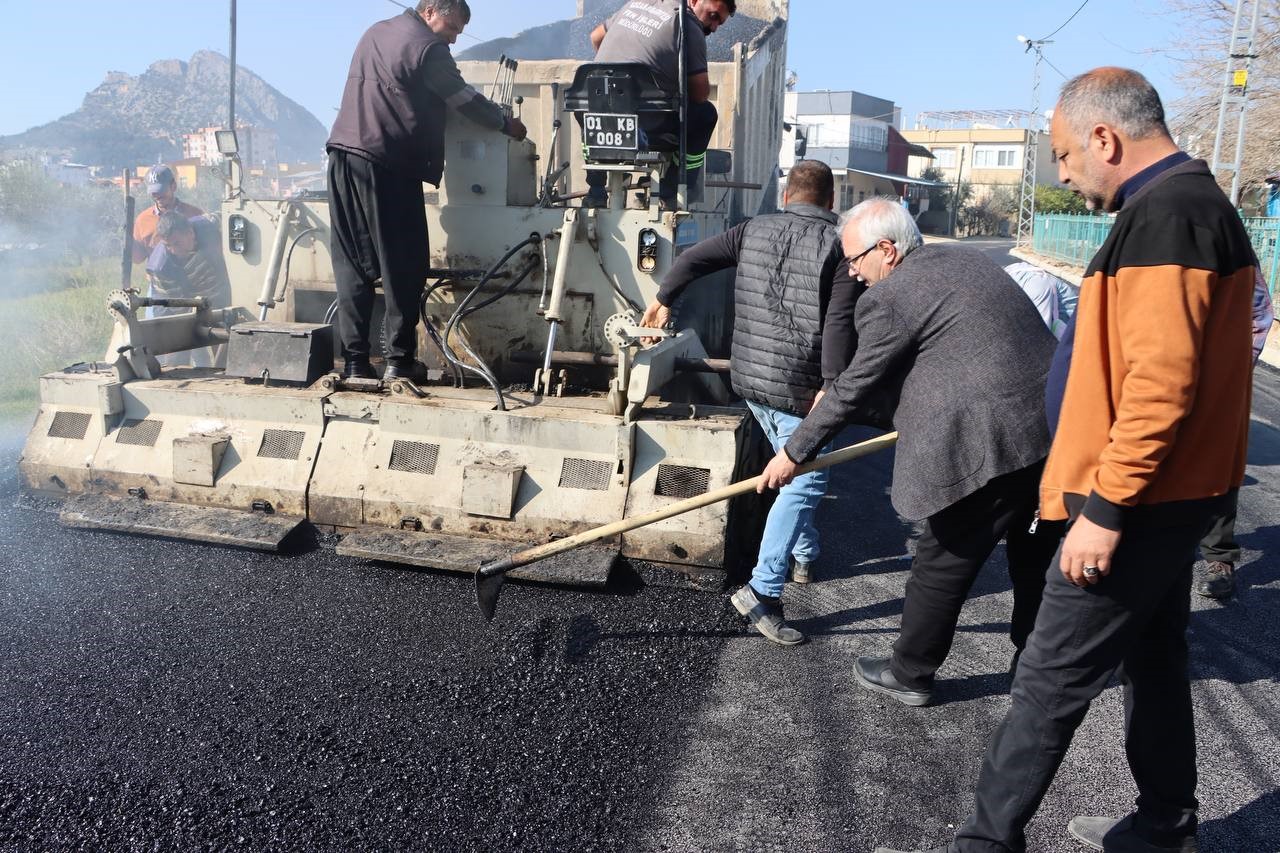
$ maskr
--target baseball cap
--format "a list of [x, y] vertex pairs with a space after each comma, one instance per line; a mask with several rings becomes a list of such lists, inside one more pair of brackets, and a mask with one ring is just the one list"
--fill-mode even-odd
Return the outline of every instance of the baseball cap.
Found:
[[149, 193], [158, 193], [162, 192], [171, 184], [176, 182], [176, 178], [172, 170], [168, 165], [161, 164], [155, 166], [150, 169], [146, 177]]

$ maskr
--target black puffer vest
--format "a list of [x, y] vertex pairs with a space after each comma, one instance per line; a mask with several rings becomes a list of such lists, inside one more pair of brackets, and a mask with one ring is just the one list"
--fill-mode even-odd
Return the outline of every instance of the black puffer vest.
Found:
[[[816, 392], [822, 386], [821, 355], [823, 317], [830, 294], [830, 278], [838, 235], [835, 213], [810, 204], [791, 204], [784, 212], [757, 217], [749, 221], [744, 231], [735, 287], [735, 322], [731, 354], [731, 374], [733, 389], [742, 398], [803, 416], [808, 413]], [[829, 275], [824, 286], [824, 271]]]
[[444, 169], [444, 134], [447, 117], [446, 103], [420, 83], [420, 71], [429, 49], [445, 44], [413, 10], [373, 25], [362, 37], [354, 53], [339, 112], [326, 147], [350, 152], [391, 170], [404, 172], [438, 187]]

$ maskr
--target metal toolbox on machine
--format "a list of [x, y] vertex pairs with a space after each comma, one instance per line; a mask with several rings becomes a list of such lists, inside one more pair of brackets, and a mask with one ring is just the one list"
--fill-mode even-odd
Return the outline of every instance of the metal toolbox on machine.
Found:
[[260, 321], [239, 324], [231, 328], [225, 376], [309, 385], [334, 369], [333, 326], [324, 324]]

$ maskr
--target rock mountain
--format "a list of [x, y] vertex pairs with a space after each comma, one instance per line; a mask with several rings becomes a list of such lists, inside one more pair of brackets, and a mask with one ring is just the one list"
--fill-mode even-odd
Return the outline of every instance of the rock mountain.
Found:
[[[75, 162], [115, 168], [182, 157], [181, 135], [201, 127], [226, 124], [230, 60], [215, 51], [198, 51], [187, 63], [179, 60], [159, 60], [137, 77], [110, 71], [102, 84], [87, 94], [80, 109], [57, 120], [14, 136], [0, 137], [0, 150], [33, 149], [64, 152]], [[282, 161], [318, 161], [329, 130], [303, 107], [288, 98], [242, 65], [237, 72], [237, 120], [274, 129], [279, 135], [278, 152]]]

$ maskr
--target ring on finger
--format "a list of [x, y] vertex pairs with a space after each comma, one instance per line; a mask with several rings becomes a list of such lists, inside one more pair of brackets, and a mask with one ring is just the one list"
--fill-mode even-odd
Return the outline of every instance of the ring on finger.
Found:
[[1086, 566], [1083, 567], [1083, 574], [1085, 577], [1092, 578], [1096, 577], [1100, 575], [1100, 570], [1098, 566]]

